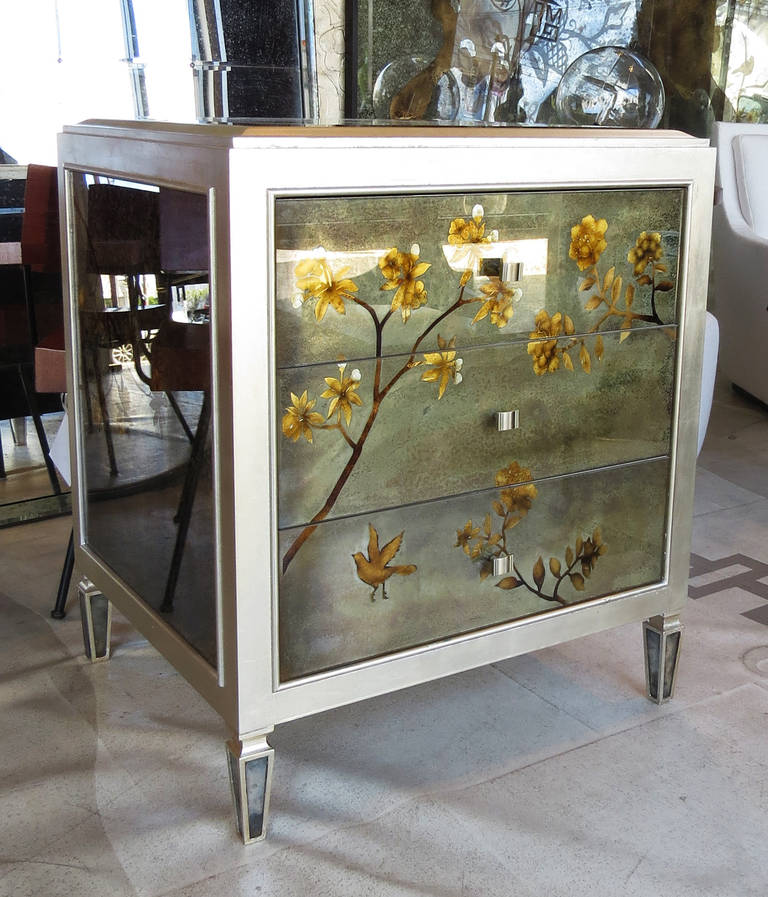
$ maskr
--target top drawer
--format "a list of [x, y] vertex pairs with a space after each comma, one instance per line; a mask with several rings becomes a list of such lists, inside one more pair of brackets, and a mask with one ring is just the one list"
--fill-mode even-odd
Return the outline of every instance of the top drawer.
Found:
[[524, 338], [537, 329], [537, 313], [567, 315], [576, 334], [677, 322], [677, 277], [684, 189], [680, 188], [419, 194], [280, 196], [275, 199], [275, 293], [276, 361], [279, 368], [407, 353], [436, 328], [455, 334], [458, 348]]

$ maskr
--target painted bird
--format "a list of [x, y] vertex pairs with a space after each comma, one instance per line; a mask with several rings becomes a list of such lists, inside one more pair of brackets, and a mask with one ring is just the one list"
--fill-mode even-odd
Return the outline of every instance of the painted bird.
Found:
[[379, 536], [377, 531], [369, 522], [369, 535], [368, 558], [360, 551], [352, 555], [357, 568], [357, 575], [361, 581], [372, 587], [371, 601], [375, 601], [376, 592], [381, 585], [383, 597], [388, 598], [384, 585], [387, 579], [394, 574], [403, 575], [410, 575], [417, 570], [416, 564], [388, 566], [389, 562], [394, 558], [400, 547], [404, 534], [404, 530], [379, 550]]

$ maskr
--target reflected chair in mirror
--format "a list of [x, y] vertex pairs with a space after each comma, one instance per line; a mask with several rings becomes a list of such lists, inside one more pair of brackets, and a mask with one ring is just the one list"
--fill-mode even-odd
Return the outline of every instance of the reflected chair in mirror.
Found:
[[[210, 384], [211, 378], [210, 325], [210, 292], [208, 300], [195, 310], [195, 321], [166, 320], [153, 341], [151, 363], [151, 389], [163, 392], [170, 397], [176, 392], [202, 394], [178, 507], [174, 519], [177, 529], [173, 552], [166, 581], [161, 609], [165, 614], [172, 611], [199, 480], [205, 461], [210, 430], [211, 406]], [[174, 305], [188, 307], [185, 301], [189, 287], [209, 288], [208, 199], [203, 195], [159, 188], [160, 264], [168, 295]]]
[[713, 309], [720, 326], [720, 365], [723, 372], [734, 385], [764, 403], [768, 403], [768, 354], [765, 350], [768, 333], [768, 167], [768, 125], [717, 122], [714, 127], [713, 142], [718, 151], [717, 172], [718, 190], [714, 212], [712, 246], [714, 270]]
[[[81, 320], [83, 355], [81, 362], [85, 368], [87, 382], [94, 384], [100, 419], [104, 432], [110, 476], [116, 477], [119, 473], [113, 435], [112, 415], [107, 398], [110, 353], [117, 346], [130, 346], [134, 369], [139, 379], [148, 386], [150, 377], [143, 369], [142, 358], [148, 355], [151, 338], [169, 314], [166, 304], [148, 304], [142, 286], [144, 275], [156, 276], [160, 269], [158, 242], [158, 192], [96, 181], [87, 188], [86, 232], [87, 238], [87, 270], [99, 279], [88, 301], [81, 305]], [[89, 388], [85, 394], [89, 426], [97, 426]]]
[[4, 270], [4, 288], [0, 297], [0, 378], [2, 382], [2, 396], [0, 400], [0, 419], [32, 418], [53, 494], [61, 494], [62, 489], [49, 453], [49, 447], [41, 415], [47, 411], [61, 410], [60, 402], [56, 396], [38, 396], [34, 384], [34, 350], [38, 342], [63, 328], [60, 251], [59, 246], [57, 170], [51, 166], [28, 165], [20, 238], [20, 253], [14, 272]]
[[[35, 347], [35, 390], [42, 394], [63, 394], [67, 392], [65, 339], [63, 329], [48, 336]], [[51, 617], [62, 620], [65, 616], [65, 609], [74, 567], [74, 531], [71, 529]]]

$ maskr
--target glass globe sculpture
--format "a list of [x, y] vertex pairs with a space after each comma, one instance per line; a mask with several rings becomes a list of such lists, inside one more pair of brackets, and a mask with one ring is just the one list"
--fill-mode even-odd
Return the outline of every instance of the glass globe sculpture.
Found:
[[665, 96], [661, 77], [653, 65], [637, 53], [621, 47], [607, 46], [588, 51], [576, 59], [565, 72], [556, 91], [555, 104], [560, 123], [572, 125], [595, 125], [626, 128], [655, 128], [663, 116]]
[[[424, 71], [429, 66], [429, 60], [419, 57], [402, 57], [387, 64], [378, 75], [373, 90], [373, 106], [375, 119], [389, 119], [392, 100], [415, 77]], [[458, 114], [460, 103], [460, 93], [458, 83], [449, 69], [442, 74], [432, 91], [425, 113], [414, 117], [423, 120], [453, 121]]]

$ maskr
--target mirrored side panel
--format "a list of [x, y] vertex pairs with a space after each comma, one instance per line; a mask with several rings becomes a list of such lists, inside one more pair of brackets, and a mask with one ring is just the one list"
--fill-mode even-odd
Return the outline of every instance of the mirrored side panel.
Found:
[[209, 662], [216, 664], [216, 583], [211, 405], [211, 307], [208, 208], [207, 196], [148, 184], [120, 181], [97, 174], [69, 173], [73, 273], [76, 301], [75, 332], [80, 484], [83, 538], [85, 546]]

